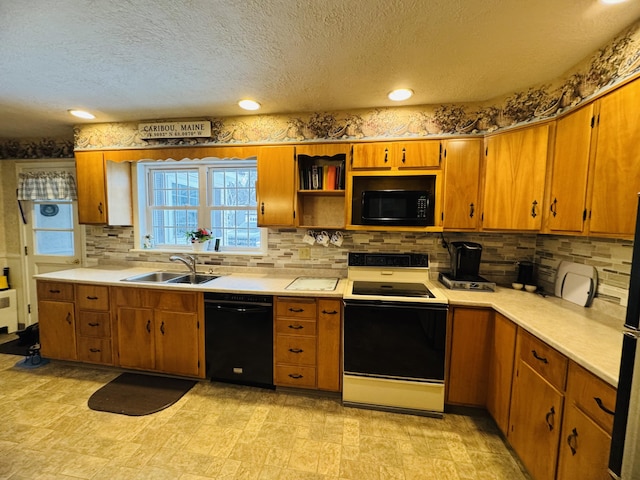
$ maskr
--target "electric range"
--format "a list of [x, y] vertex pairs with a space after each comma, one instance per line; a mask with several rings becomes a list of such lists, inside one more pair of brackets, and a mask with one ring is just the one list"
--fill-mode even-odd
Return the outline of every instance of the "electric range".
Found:
[[348, 253], [348, 280], [344, 298], [343, 363], [343, 401], [344, 405], [442, 417], [444, 409], [444, 374], [447, 312], [448, 306], [447, 299], [437, 286], [429, 280], [428, 256], [424, 254], [390, 254]]

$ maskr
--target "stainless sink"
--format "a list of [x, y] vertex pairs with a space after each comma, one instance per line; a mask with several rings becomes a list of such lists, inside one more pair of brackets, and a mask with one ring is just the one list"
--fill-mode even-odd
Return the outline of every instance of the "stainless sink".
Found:
[[124, 279], [124, 281], [141, 282], [161, 283], [185, 276], [185, 273], [168, 272], [164, 272], [160, 271], [158, 272], [154, 272], [142, 274], [130, 277]]
[[188, 274], [179, 277], [170, 279], [165, 282], [168, 283], [193, 284], [200, 284], [208, 282], [215, 279], [219, 277], [218, 275], [198, 274]]

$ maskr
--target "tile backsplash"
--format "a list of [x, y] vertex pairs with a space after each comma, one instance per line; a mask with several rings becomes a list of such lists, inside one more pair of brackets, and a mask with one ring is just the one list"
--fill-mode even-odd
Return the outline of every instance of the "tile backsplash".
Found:
[[[344, 231], [344, 242], [341, 247], [315, 245], [309, 248], [311, 254], [309, 259], [300, 259], [300, 250], [309, 246], [301, 240], [307, 230], [291, 228], [269, 229], [268, 250], [266, 255], [237, 255], [221, 253], [199, 254], [199, 260], [207, 267], [219, 272], [250, 270], [263, 273], [289, 273], [346, 276], [348, 251], [428, 253], [430, 257], [431, 272], [449, 271], [449, 255], [442, 243], [443, 237], [447, 242], [464, 240], [480, 243], [483, 247], [480, 275], [503, 286], [509, 286], [517, 277], [517, 261], [529, 260], [535, 263], [537, 284], [548, 292], [552, 292], [558, 263], [564, 260], [596, 266], [599, 276], [598, 298], [617, 304], [626, 302], [631, 260], [632, 241], [626, 240], [513, 233], [447, 233], [443, 234], [404, 232]], [[87, 259], [90, 264], [122, 264], [142, 266], [153, 264], [169, 269], [169, 253], [134, 249], [134, 233], [132, 227], [109, 227], [87, 226]]]

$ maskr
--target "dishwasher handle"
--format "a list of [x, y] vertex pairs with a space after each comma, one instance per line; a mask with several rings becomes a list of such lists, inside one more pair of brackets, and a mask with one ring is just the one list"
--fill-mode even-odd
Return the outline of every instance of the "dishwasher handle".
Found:
[[223, 311], [241, 313], [271, 313], [271, 305], [252, 305], [248, 306], [245, 304], [231, 305], [227, 304], [209, 303], [205, 302], [205, 306], [211, 307], [217, 309], [215, 310]]

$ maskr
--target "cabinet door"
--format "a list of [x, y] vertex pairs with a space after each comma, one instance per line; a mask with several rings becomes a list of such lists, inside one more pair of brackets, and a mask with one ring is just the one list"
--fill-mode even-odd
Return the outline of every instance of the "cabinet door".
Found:
[[155, 310], [155, 332], [156, 340], [155, 347], [156, 369], [163, 372], [193, 376], [199, 375], [199, 354], [198, 350], [199, 340], [199, 328], [198, 315], [194, 313], [184, 313]]
[[593, 114], [593, 103], [557, 120], [554, 151], [553, 157], [551, 189], [548, 199], [549, 208], [545, 211], [548, 219], [548, 230], [554, 232], [582, 232], [586, 215], [586, 198]]
[[493, 136], [487, 140], [483, 217], [482, 229], [515, 230], [539, 230], [541, 225], [545, 180], [549, 126], [545, 124]]
[[399, 168], [409, 168], [413, 169], [428, 168], [436, 168], [440, 167], [441, 161], [442, 146], [440, 140], [430, 140], [426, 141], [406, 142], [400, 143], [394, 143], [394, 164]]
[[519, 360], [513, 387], [513, 395], [510, 416], [510, 426], [508, 437], [510, 443], [532, 476], [537, 480], [553, 480], [555, 476], [555, 471], [562, 418], [564, 397], [561, 393], [524, 362]]
[[318, 389], [333, 391], [340, 391], [341, 379], [341, 358], [342, 304], [341, 300], [331, 299], [318, 299], [317, 352], [317, 385]]
[[490, 341], [490, 352], [487, 395], [486, 407], [503, 434], [507, 435], [509, 420], [509, 408], [511, 400], [511, 389], [514, 365], [517, 328], [515, 324], [502, 315], [496, 312], [494, 316], [494, 326]]
[[258, 176], [257, 188], [258, 214], [258, 226], [262, 227], [269, 226], [294, 226], [294, 147], [287, 146], [285, 147], [260, 147], [257, 164]]
[[74, 303], [70, 302], [44, 301], [38, 301], [39, 317], [39, 332], [42, 355], [51, 358], [67, 360], [77, 360], [74, 307]]
[[611, 439], [610, 435], [574, 405], [571, 405], [565, 410], [559, 457], [557, 480], [607, 480], [611, 478], [608, 473], [608, 463]]
[[102, 152], [97, 151], [95, 152], [76, 152], [75, 156], [78, 202], [77, 200], [79, 224], [107, 224], [107, 207], [105, 181], [105, 172]]
[[488, 377], [487, 377], [489, 357], [489, 337], [491, 330], [491, 323], [492, 311], [485, 309], [455, 308], [452, 314], [450, 359], [449, 360], [449, 378], [447, 384], [447, 403], [484, 407], [486, 402]]
[[140, 308], [118, 307], [117, 312], [117, 320], [119, 365], [123, 367], [127, 367], [151, 370], [155, 368], [155, 350], [153, 310], [149, 308]]
[[589, 229], [591, 233], [600, 233], [632, 236], [634, 232], [637, 202], [637, 195], [640, 190], [640, 170], [638, 166], [640, 159], [640, 144], [638, 140], [640, 133], [640, 81], [635, 81], [607, 95], [600, 100], [600, 108], [593, 180], [593, 188]]
[[392, 143], [380, 142], [378, 143], [358, 143], [353, 145], [353, 150], [351, 168], [354, 169], [365, 169], [369, 168], [386, 169], [393, 167], [392, 158]]
[[479, 185], [481, 152], [483, 143], [482, 139], [460, 139], [458, 140], [448, 140], [444, 142], [445, 172], [444, 212], [443, 225], [444, 229], [463, 230], [474, 230], [478, 227], [479, 207]]

